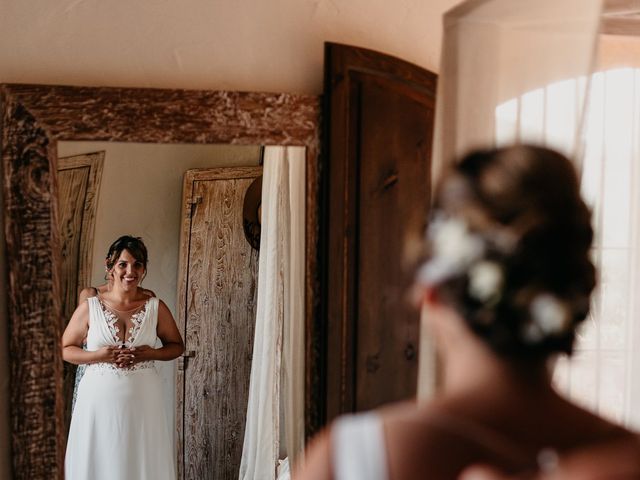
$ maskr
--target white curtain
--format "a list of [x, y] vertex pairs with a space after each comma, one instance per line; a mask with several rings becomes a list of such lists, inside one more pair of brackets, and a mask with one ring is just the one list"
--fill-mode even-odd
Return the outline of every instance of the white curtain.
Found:
[[[603, 0], [468, 0], [445, 14], [443, 21], [443, 38], [434, 141], [434, 179], [442, 166], [473, 148], [493, 146], [498, 127], [495, 114], [498, 105], [549, 84], [586, 75], [592, 71], [594, 50]], [[553, 145], [568, 154], [574, 154], [577, 125], [569, 137], [563, 136]], [[502, 130], [500, 140], [504, 142], [519, 141], [520, 124], [516, 123], [511, 131]], [[551, 117], [545, 131], [552, 132], [557, 125]], [[580, 109], [584, 103], [584, 92], [577, 92], [581, 96], [576, 104]], [[556, 102], [555, 98], [547, 98], [550, 103]]]
[[[573, 357], [559, 359], [554, 372], [554, 382], [565, 394], [594, 411], [626, 425], [640, 428], [640, 210], [640, 37], [596, 35], [600, 7], [596, 1], [580, 2], [584, 9], [566, 10], [561, 18], [552, 18], [557, 15], [546, 1], [532, 3], [534, 9], [542, 9], [551, 14], [545, 22], [551, 32], [547, 34], [535, 27], [530, 48], [511, 38], [511, 26], [498, 33], [492, 31], [503, 13], [496, 10], [502, 0], [471, 1], [449, 13], [445, 34], [443, 72], [454, 76], [477, 69], [476, 78], [457, 78], [441, 103], [439, 122], [444, 118], [456, 128], [448, 131], [439, 123], [440, 153], [447, 152], [448, 158], [440, 158], [442, 164], [469, 148], [525, 142], [550, 146], [576, 158], [581, 175], [583, 194], [594, 211], [595, 240], [592, 254], [600, 275], [590, 315], [579, 332]], [[512, 55], [512, 63], [488, 62], [483, 66], [484, 56], [471, 58], [459, 50], [473, 43], [476, 52], [485, 50], [492, 43], [496, 51], [519, 49], [519, 57], [535, 59], [524, 78], [519, 70], [522, 64]], [[469, 6], [492, 6], [495, 17], [475, 30], [478, 14]], [[479, 95], [478, 84], [492, 86], [488, 97], [482, 97], [474, 107], [474, 97]], [[573, 0], [557, 2], [556, 8], [578, 7]], [[597, 46], [596, 73], [592, 74], [592, 46]], [[555, 27], [563, 25], [568, 29], [565, 35]], [[565, 65], [559, 64], [574, 54], [575, 58]], [[439, 83], [450, 84], [445, 74]], [[533, 18], [545, 18], [543, 11]], [[526, 8], [521, 15], [530, 15]]]
[[[592, 253], [599, 272], [599, 284], [593, 297], [591, 312], [578, 334], [575, 353], [571, 358], [561, 357], [555, 366], [554, 379], [557, 387], [575, 401], [617, 422], [636, 428], [640, 427], [640, 306], [637, 291], [640, 286], [640, 151], [640, 38], [601, 36], [599, 42], [598, 71], [591, 75], [568, 79], [541, 87], [509, 100], [496, 108], [496, 143], [507, 143], [514, 129], [521, 141], [551, 145], [573, 143], [580, 124], [585, 125], [580, 134], [581, 153], [577, 160], [581, 175], [582, 193], [594, 212], [593, 225], [596, 233]], [[580, 118], [581, 107], [577, 103], [587, 92], [587, 107], [584, 119]]]
[[[436, 181], [444, 166], [475, 148], [485, 148], [525, 141], [544, 144], [574, 156], [580, 149], [580, 135], [586, 95], [585, 79], [592, 70], [595, 46], [603, 0], [468, 0], [447, 12], [443, 19], [443, 38], [436, 115], [432, 177]], [[435, 382], [433, 350], [425, 333], [421, 341], [418, 393], [420, 398], [429, 398], [436, 387]]]
[[[279, 461], [285, 457], [295, 458], [304, 445], [304, 256], [305, 180], [305, 147], [265, 146], [261, 218], [262, 222], [259, 262], [256, 323], [248, 406], [242, 457], [239, 475], [240, 480], [270, 480], [276, 478]], [[287, 470], [288, 459], [284, 464], [283, 472]]]
[[596, 236], [592, 255], [599, 271], [599, 283], [593, 303], [591, 313], [579, 335], [576, 351], [572, 357], [560, 359], [555, 369], [555, 381], [559, 388], [578, 402], [604, 416], [631, 427], [640, 428], [640, 172], [640, 38], [619, 38], [606, 36], [600, 40], [600, 70], [591, 76], [589, 99], [584, 137], [585, 143], [582, 173], [582, 191], [593, 210]]

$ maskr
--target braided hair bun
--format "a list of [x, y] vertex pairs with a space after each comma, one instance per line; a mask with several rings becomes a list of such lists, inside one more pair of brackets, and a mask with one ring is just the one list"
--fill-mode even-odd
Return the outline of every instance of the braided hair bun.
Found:
[[498, 353], [513, 356], [544, 356], [557, 352], [571, 353], [576, 329], [588, 313], [591, 293], [595, 285], [595, 270], [589, 255], [593, 235], [590, 212], [580, 195], [578, 178], [570, 160], [558, 153], [545, 148], [521, 145], [501, 149], [472, 152], [444, 175], [438, 186], [433, 216], [427, 231], [428, 260], [418, 272], [418, 281], [435, 289], [440, 299], [457, 310], [474, 332], [482, 338]]

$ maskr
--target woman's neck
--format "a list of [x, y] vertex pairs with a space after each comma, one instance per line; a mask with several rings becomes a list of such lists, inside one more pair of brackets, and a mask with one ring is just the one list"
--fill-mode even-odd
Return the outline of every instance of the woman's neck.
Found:
[[544, 360], [528, 361], [522, 361], [511, 358], [507, 359], [496, 354], [483, 342], [475, 338], [469, 338], [464, 341], [464, 345], [452, 345], [442, 351], [442, 393], [446, 395], [467, 395], [471, 392], [486, 391], [490, 394], [503, 395], [507, 391], [513, 393], [520, 392], [525, 395], [529, 395], [533, 392], [540, 393], [552, 391], [550, 375]]
[[122, 305], [127, 305], [139, 302], [140, 300], [138, 290], [138, 288], [127, 290], [123, 289], [120, 285], [114, 284], [111, 289], [103, 294], [103, 297], [110, 301], [115, 302]]

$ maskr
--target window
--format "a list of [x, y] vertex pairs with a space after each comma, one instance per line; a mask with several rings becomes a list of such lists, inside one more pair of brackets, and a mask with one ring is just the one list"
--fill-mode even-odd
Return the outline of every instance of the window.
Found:
[[599, 284], [592, 301], [591, 313], [580, 329], [573, 358], [559, 358], [554, 371], [554, 381], [558, 388], [579, 403], [620, 423], [640, 428], [640, 268], [640, 68], [611, 68], [594, 74], [589, 78], [571, 79], [549, 85], [503, 103], [496, 108], [496, 140], [499, 145], [517, 138], [524, 142], [533, 142], [568, 151], [566, 147], [574, 142], [581, 110], [580, 99], [585, 88], [589, 89], [583, 136], [583, 152], [580, 168], [583, 195], [594, 211], [593, 222], [596, 234], [593, 250], [593, 259], [599, 270]]

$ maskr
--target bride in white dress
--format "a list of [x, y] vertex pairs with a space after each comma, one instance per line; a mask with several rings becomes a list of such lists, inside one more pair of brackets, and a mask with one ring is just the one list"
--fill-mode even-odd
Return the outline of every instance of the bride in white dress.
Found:
[[[155, 367], [155, 360], [173, 360], [184, 351], [183, 341], [170, 311], [161, 300], [143, 294], [138, 287], [146, 272], [147, 250], [140, 238], [125, 236], [119, 238], [110, 248], [106, 261], [107, 272], [113, 279], [113, 286], [109, 291], [88, 299], [79, 306], [71, 318], [62, 338], [63, 359], [71, 363], [88, 365], [78, 388], [78, 395], [71, 422], [65, 460], [65, 479], [70, 480], [80, 479], [105, 480], [172, 480], [176, 478], [174, 456], [171, 445], [174, 430], [170, 428], [162, 394], [161, 380]], [[157, 339], [161, 339], [162, 347], [154, 349]], [[85, 337], [87, 345], [86, 352], [81, 348]]]

